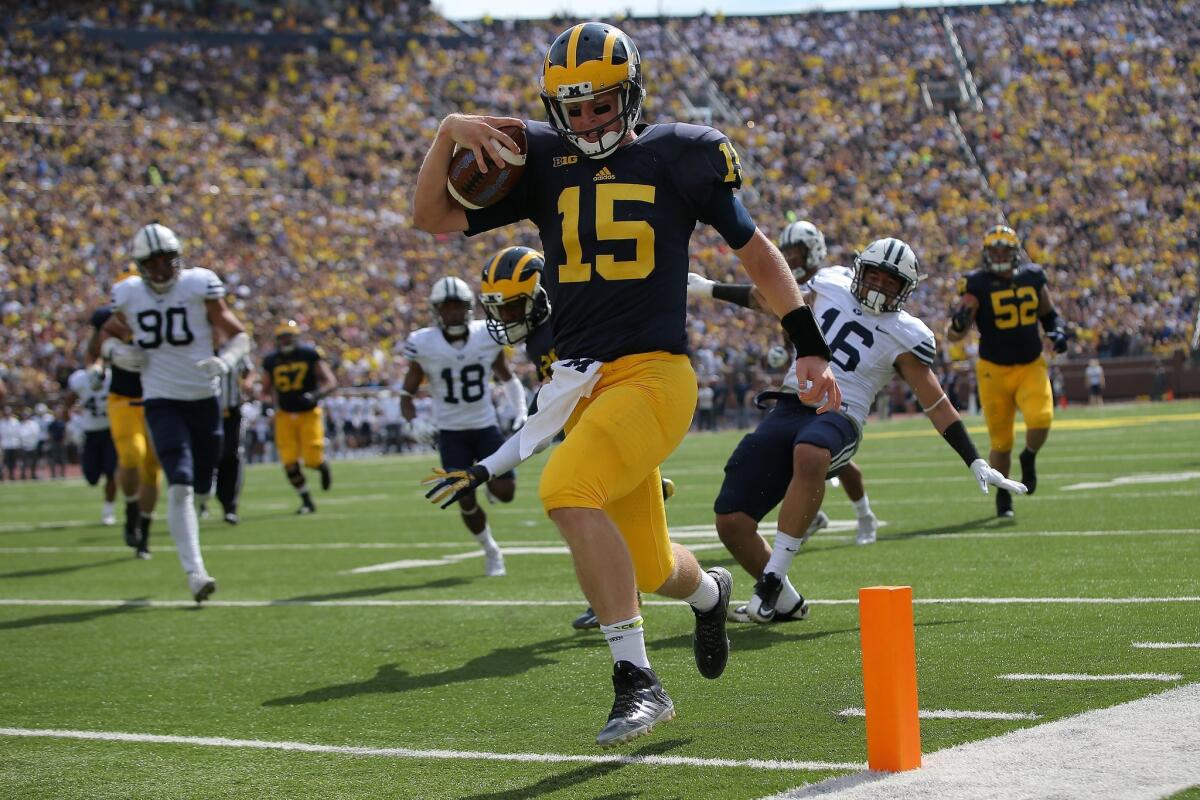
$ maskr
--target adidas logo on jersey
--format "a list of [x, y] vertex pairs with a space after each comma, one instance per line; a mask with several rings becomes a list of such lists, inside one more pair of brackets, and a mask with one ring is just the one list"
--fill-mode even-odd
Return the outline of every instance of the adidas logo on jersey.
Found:
[[594, 175], [593, 181], [596, 182], [611, 180], [616, 180], [616, 177], [606, 165]]

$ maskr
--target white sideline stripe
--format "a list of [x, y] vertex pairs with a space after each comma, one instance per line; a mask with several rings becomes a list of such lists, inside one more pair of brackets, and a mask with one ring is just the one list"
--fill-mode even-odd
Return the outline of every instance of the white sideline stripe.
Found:
[[1127, 681], [1140, 680], [1170, 682], [1182, 680], [1182, 675], [1178, 673], [1137, 673], [1115, 674], [1061, 673], [1038, 674], [1034, 673], [1012, 673], [996, 676], [1001, 679], [1017, 681]]
[[1200, 642], [1133, 642], [1131, 647], [1141, 649], [1200, 649]]
[[1098, 489], [1129, 485], [1139, 485], [1165, 483], [1173, 483], [1200, 478], [1200, 471], [1188, 471], [1175, 473], [1145, 473], [1119, 476], [1106, 481], [1086, 482], [1069, 485], [1061, 487], [1061, 491], [1072, 491]]
[[763, 770], [822, 771], [833, 770], [862, 770], [866, 764], [843, 762], [706, 758], [675, 756], [580, 755], [545, 753], [509, 753], [478, 751], [428, 750], [316, 744], [301, 742], [147, 734], [122, 732], [0, 727], [1, 736], [70, 739], [256, 749], [396, 758], [474, 760], [507, 762], [617, 764], [659, 766], [714, 767], [745, 768]]
[[1168, 797], [1200, 782], [1200, 684], [1192, 683], [1135, 701], [1012, 731], [996, 737], [971, 742], [924, 756], [922, 768], [902, 773], [863, 772], [797, 788], [776, 796], [772, 800], [797, 800], [816, 797], [832, 800], [913, 800], [953, 798], [957, 800], [1029, 800], [1052, 797], [1119, 798], [1123, 800], [1148, 800]]
[[[1029, 712], [1000, 712], [978, 711], [940, 710], [922, 710], [917, 713], [920, 719], [967, 719], [990, 720], [1036, 720], [1041, 718], [1040, 714]], [[845, 717], [866, 717], [864, 708], [847, 708], [838, 712], [838, 715]]]
[[[987, 531], [931, 534], [902, 534], [895, 540], [918, 539], [933, 541], [960, 539], [995, 540], [1018, 538], [1074, 538], [1164, 535], [1199, 535], [1200, 528], [1130, 529], [1099, 530], [1027, 531], [998, 529]], [[397, 549], [462, 548], [463, 542], [339, 542], [204, 544], [205, 552], [234, 551], [255, 552], [356, 549]], [[128, 546], [82, 546], [22, 546], [0, 547], [0, 554], [109, 553], [128, 553]], [[671, 538], [679, 540], [716, 540], [717, 534], [713, 525], [684, 526], [671, 531]], [[559, 540], [503, 541], [501, 546], [548, 546]], [[853, 541], [854, 536], [830, 535], [823, 529], [814, 541]], [[47, 522], [45, 527], [98, 527], [99, 523], [60, 524]], [[853, 530], [856, 523], [835, 522], [836, 530]], [[308, 521], [318, 519], [318, 514], [295, 518]], [[689, 549], [709, 549], [700, 544], [689, 544]], [[327, 514], [319, 517], [324, 520], [332, 519], [335, 515]], [[30, 530], [37, 526], [27, 525], [19, 530]], [[764, 530], [775, 522], [763, 522]], [[890, 523], [880, 520], [880, 528], [885, 527]], [[879, 543], [888, 543], [886, 536]]]
[[[351, 600], [208, 600], [204, 605], [210, 607], [247, 608], [266, 608], [283, 606], [418, 608], [425, 607], [573, 607], [581, 605], [586, 601], [579, 599], [484, 600], [457, 599]], [[1087, 598], [917, 598], [912, 602], [919, 605], [1039, 605], [1043, 604], [1082, 605], [1096, 604], [1115, 605], [1200, 602], [1200, 596], [1179, 597]], [[0, 607], [121, 607], [154, 608], [193, 607], [195, 603], [185, 600], [18, 598], [0, 598]], [[857, 606], [857, 599], [808, 600], [810, 605]], [[683, 609], [687, 606], [680, 601], [666, 600], [645, 600], [642, 605]]]

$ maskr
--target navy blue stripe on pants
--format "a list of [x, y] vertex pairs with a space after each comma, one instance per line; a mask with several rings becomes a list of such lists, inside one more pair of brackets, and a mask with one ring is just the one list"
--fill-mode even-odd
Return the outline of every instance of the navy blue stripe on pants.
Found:
[[170, 485], [192, 485], [197, 496], [207, 495], [211, 487], [215, 468], [221, 453], [223, 435], [221, 410], [216, 397], [199, 400], [148, 399], [144, 403], [146, 423], [159, 461]]

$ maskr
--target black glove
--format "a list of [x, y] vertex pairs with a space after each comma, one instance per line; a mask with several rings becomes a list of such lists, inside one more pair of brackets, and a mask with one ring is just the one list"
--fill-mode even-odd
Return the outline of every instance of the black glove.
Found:
[[1046, 336], [1052, 344], [1055, 353], [1061, 354], [1066, 352], [1068, 348], [1068, 338], [1066, 333], [1060, 329], [1054, 329], [1046, 332]]
[[490, 477], [487, 469], [479, 463], [466, 470], [445, 470], [441, 468], [434, 468], [433, 473], [421, 482], [423, 486], [432, 486], [425, 495], [432, 503], [439, 504], [442, 509], [447, 508], [468, 492], [472, 491], [487, 481]]
[[972, 310], [966, 306], [962, 306], [953, 313], [951, 319], [951, 329], [957, 333], [961, 333], [965, 332], [970, 324]]

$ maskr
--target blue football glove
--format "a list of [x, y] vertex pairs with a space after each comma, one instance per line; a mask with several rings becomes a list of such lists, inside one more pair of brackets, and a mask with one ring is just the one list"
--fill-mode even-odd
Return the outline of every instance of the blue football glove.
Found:
[[457, 501], [465, 494], [472, 491], [487, 481], [490, 476], [487, 469], [478, 463], [467, 470], [447, 470], [435, 467], [432, 474], [421, 482], [423, 485], [433, 487], [425, 495], [427, 499], [445, 509]]
[[1065, 332], [1059, 329], [1054, 329], [1046, 332], [1046, 336], [1052, 344], [1055, 353], [1061, 354], [1066, 352], [1068, 348], [1068, 338]]

